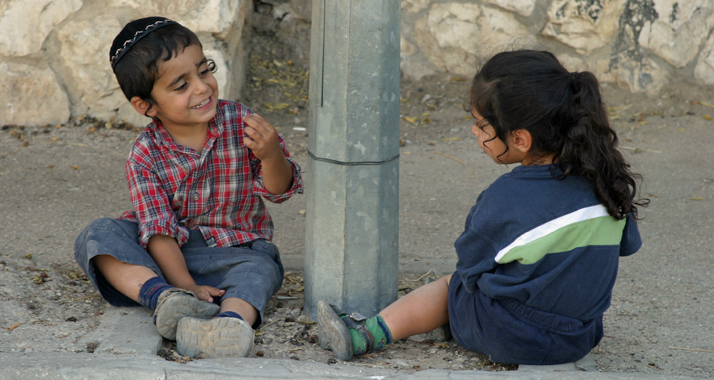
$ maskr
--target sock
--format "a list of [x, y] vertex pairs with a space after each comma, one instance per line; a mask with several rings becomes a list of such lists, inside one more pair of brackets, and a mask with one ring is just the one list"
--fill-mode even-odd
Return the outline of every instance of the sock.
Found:
[[[370, 318], [365, 321], [365, 328], [371, 333], [374, 338], [374, 345], [373, 350], [383, 349], [388, 344], [392, 343], [392, 338], [390, 330], [380, 315], [373, 316], [375, 317]], [[349, 329], [352, 339], [354, 355], [362, 355], [370, 353], [366, 351], [366, 343], [361, 334], [357, 330], [351, 328]]]
[[139, 301], [141, 305], [155, 311], [157, 305], [160, 294], [166, 290], [174, 287], [170, 285], [162, 278], [157, 276], [150, 279], [145, 282], [140, 290]]
[[244, 319], [238, 314], [238, 313], [230, 311], [224, 311], [226, 312], [222, 312], [216, 315], [214, 318], [226, 317], [235, 318], [242, 320]]

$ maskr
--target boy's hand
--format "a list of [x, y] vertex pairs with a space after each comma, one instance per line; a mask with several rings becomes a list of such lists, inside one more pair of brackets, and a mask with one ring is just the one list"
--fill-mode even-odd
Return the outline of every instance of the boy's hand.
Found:
[[213, 297], [220, 297], [224, 295], [226, 291], [214, 287], [201, 285], [194, 285], [192, 286], [187, 286], [186, 289], [194, 293], [198, 299], [209, 302], [213, 302]]
[[245, 145], [252, 150], [256, 157], [262, 161], [273, 161], [285, 159], [279, 143], [278, 134], [273, 126], [262, 117], [256, 114], [252, 114], [243, 119], [246, 125], [244, 130], [246, 137], [244, 140]]

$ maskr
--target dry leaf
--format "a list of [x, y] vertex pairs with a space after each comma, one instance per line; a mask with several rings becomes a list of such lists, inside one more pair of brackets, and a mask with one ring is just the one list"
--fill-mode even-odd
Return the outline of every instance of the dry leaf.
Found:
[[712, 117], [710, 115], [706, 115], [706, 114], [702, 116], [703, 118], [707, 120], [712, 121]]
[[418, 117], [406, 117], [405, 115], [404, 120], [412, 124], [414, 124], [418, 121]]
[[272, 110], [281, 110], [286, 108], [290, 106], [290, 104], [288, 103], [279, 103], [275, 104], [271, 103], [266, 103], [265, 106], [267, 109]]

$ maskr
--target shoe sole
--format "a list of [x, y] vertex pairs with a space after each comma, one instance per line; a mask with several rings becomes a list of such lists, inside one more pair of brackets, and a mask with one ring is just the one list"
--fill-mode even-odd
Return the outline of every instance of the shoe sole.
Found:
[[323, 301], [318, 301], [318, 336], [322, 348], [331, 349], [337, 359], [344, 361], [350, 360], [353, 356], [352, 340], [349, 330], [341, 319], [328, 304]]
[[178, 293], [166, 299], [166, 300], [157, 311], [156, 320], [156, 326], [160, 335], [170, 340], [175, 340], [177, 332], [177, 326], [180, 320], [185, 317], [206, 319], [211, 318], [220, 312], [220, 306], [206, 301], [202, 301], [192, 295]]
[[177, 331], [177, 350], [182, 355], [200, 359], [220, 357], [247, 357], [251, 352], [254, 339], [254, 331], [248, 323], [242, 320], [235, 318], [224, 317], [210, 319], [184, 318], [179, 321]]

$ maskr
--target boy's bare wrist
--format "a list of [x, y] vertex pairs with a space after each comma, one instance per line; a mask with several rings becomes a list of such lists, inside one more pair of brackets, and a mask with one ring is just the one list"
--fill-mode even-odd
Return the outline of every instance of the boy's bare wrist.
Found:
[[262, 165], [264, 168], [267, 166], [271, 167], [276, 166], [281, 166], [287, 163], [287, 160], [285, 156], [281, 153], [278, 155], [276, 155], [272, 157], [264, 159], [261, 160]]

